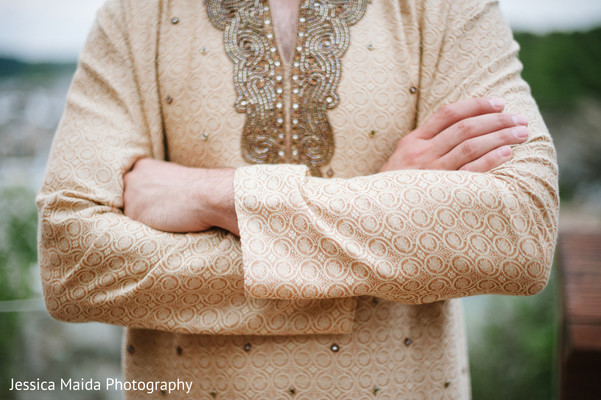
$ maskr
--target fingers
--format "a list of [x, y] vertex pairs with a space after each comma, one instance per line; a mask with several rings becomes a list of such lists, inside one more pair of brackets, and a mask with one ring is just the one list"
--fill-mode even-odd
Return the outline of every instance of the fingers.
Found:
[[476, 98], [450, 104], [440, 109], [422, 125], [409, 134], [401, 138], [395, 151], [380, 171], [406, 169], [432, 169], [455, 170], [461, 169], [485, 172], [511, 159], [511, 149], [507, 146], [525, 142], [528, 136], [528, 119], [521, 115], [502, 112], [506, 103], [501, 99], [485, 98]]
[[503, 146], [489, 152], [483, 156], [474, 161], [464, 165], [460, 169], [460, 170], [483, 173], [491, 170], [508, 161], [512, 158], [512, 149], [508, 146]]
[[[465, 140], [439, 160], [444, 169], [456, 170], [475, 162], [475, 168], [496, 164], [501, 157], [505, 163], [507, 155], [507, 145], [522, 143], [528, 139], [528, 128], [524, 126], [514, 126], [516, 127], [506, 128], [499, 131]], [[498, 150], [495, 154], [494, 150]], [[473, 164], [470, 168], [474, 168]], [[489, 168], [484, 171], [491, 169]]]
[[423, 125], [416, 129], [416, 133], [423, 139], [428, 139], [432, 138], [441, 132], [462, 120], [481, 115], [493, 113], [498, 113], [502, 111], [505, 105], [503, 99], [485, 98], [474, 98], [446, 105], [441, 108], [429, 118], [426, 121]]
[[[528, 125], [528, 118], [522, 115], [514, 115], [506, 113], [492, 113], [469, 118], [458, 122], [431, 139], [434, 151], [441, 156], [447, 153], [464, 142], [471, 139], [508, 128]], [[499, 143], [501, 145], [510, 143]]]

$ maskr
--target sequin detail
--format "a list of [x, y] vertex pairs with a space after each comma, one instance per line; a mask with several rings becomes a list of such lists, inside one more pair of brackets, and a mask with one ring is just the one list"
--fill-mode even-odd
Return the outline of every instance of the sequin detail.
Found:
[[[226, 52], [234, 64], [234, 84], [237, 96], [234, 106], [237, 112], [246, 114], [241, 143], [242, 154], [246, 161], [257, 164], [289, 162], [307, 165], [314, 176], [321, 176], [320, 167], [329, 164], [334, 152], [334, 136], [326, 113], [340, 103], [336, 92], [341, 76], [341, 59], [350, 44], [350, 26], [359, 21], [366, 11], [367, 0], [323, 0], [303, 1], [299, 11], [297, 43], [291, 71], [291, 99], [285, 99], [284, 66], [277, 48], [269, 4], [268, 0], [205, 0], [209, 17], [215, 27], [224, 31], [224, 43]], [[290, 114], [291, 128], [290, 135], [285, 135], [286, 112]]]

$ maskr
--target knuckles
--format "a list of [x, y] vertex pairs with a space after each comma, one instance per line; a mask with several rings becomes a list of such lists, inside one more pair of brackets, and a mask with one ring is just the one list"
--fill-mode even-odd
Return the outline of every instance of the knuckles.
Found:
[[499, 126], [509, 126], [513, 125], [513, 121], [512, 116], [505, 113], [498, 113], [497, 116]]
[[463, 120], [459, 122], [456, 124], [456, 128], [459, 132], [459, 136], [464, 139], [464, 140], [473, 136], [475, 132], [475, 127], [476, 129], [474, 122], [468, 119], [469, 120]]
[[472, 140], [467, 140], [463, 142], [462, 142], [460, 146], [460, 150], [462, 155], [468, 159], [472, 159], [476, 157], [478, 154], [478, 149], [476, 143]]
[[439, 109], [437, 113], [440, 118], [444, 120], [450, 121], [458, 119], [457, 118], [457, 112], [455, 104], [448, 104], [443, 106]]

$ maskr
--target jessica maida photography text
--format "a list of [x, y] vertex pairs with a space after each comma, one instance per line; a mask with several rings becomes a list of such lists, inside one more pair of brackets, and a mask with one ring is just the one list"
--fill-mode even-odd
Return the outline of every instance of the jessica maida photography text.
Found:
[[174, 381], [148, 381], [134, 380], [128, 381], [115, 378], [108, 378], [103, 381], [90, 378], [86, 379], [64, 379], [62, 378], [58, 381], [45, 380], [38, 378], [34, 380], [17, 380], [12, 377], [9, 390], [14, 391], [100, 391], [104, 390], [125, 391], [137, 391], [151, 394], [159, 391], [163, 393], [182, 392], [189, 394], [192, 388], [193, 382], [178, 379]]

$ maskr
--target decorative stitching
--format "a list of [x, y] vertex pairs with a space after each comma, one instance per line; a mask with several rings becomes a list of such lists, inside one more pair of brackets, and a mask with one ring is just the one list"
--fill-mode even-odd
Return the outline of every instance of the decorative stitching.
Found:
[[[326, 112], [339, 105], [339, 98], [336, 92], [341, 76], [341, 59], [350, 44], [349, 27], [359, 21], [366, 11], [367, 0], [307, 0], [300, 6], [296, 47], [292, 65], [290, 103], [285, 102], [284, 66], [276, 44], [273, 23], [268, 0], [205, 0], [209, 17], [215, 27], [224, 31], [224, 43], [226, 52], [234, 64], [234, 82], [237, 98], [234, 106], [237, 112], [246, 114], [241, 143], [242, 154], [246, 161], [257, 164], [289, 162], [307, 165], [314, 176], [321, 176], [320, 167], [328, 164], [334, 152], [334, 136]], [[287, 152], [286, 129], [286, 112], [290, 115], [290, 147]]]

